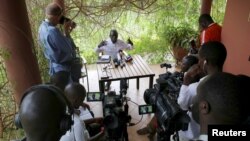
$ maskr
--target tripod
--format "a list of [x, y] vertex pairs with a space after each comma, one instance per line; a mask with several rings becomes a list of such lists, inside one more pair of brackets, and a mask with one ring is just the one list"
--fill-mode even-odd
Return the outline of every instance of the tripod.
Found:
[[121, 111], [117, 116], [119, 121], [118, 125], [119, 124], [117, 128], [109, 130], [108, 131], [108, 135], [106, 139], [106, 141], [129, 141], [128, 138], [127, 125], [130, 121], [132, 116], [128, 115], [128, 111], [129, 107], [127, 103], [128, 100], [125, 97], [124, 103], [125, 101], [124, 107], [124, 111]]
[[[120, 83], [120, 95], [116, 95], [115, 104], [115, 106], [111, 106], [113, 113], [113, 117], [115, 117], [117, 121], [117, 126], [114, 128], [108, 129], [107, 131], [108, 135], [106, 139], [108, 141], [128, 141], [128, 136], [127, 127], [128, 123], [131, 124], [130, 121], [131, 121], [131, 117], [128, 113], [129, 109], [128, 103], [129, 99], [126, 97], [124, 96], [126, 95], [128, 86], [127, 85], [127, 81], [126, 79], [122, 79]], [[111, 121], [112, 123], [112, 120]]]

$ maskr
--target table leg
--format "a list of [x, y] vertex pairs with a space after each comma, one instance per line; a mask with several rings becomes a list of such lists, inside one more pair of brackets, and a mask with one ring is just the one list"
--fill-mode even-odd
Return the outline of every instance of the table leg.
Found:
[[104, 93], [105, 82], [103, 81], [99, 81], [99, 89], [101, 93]]
[[84, 63], [85, 70], [86, 74], [87, 82], [87, 92], [89, 92], [89, 86], [88, 73], [86, 63]]
[[139, 89], [139, 78], [135, 78], [137, 79], [137, 89]]
[[150, 76], [149, 81], [149, 88], [153, 88], [153, 80], [154, 76]]

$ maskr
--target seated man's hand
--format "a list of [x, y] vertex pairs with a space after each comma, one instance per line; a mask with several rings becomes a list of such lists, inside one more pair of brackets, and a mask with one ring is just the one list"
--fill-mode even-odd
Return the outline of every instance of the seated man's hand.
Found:
[[98, 48], [99, 48], [103, 46], [107, 45], [107, 41], [103, 40], [99, 43]]
[[133, 47], [133, 43], [130, 38], [128, 38], [127, 43], [132, 45]]
[[81, 106], [85, 109], [88, 108], [86, 109], [90, 110], [90, 106], [86, 103], [83, 102]]

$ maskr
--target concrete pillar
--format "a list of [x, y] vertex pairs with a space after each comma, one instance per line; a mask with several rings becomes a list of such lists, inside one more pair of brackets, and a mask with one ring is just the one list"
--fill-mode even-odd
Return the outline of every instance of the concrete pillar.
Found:
[[201, 0], [201, 12], [200, 10], [201, 13], [199, 14], [210, 14], [211, 13], [211, 9], [213, 0]]
[[0, 0], [0, 48], [4, 53], [4, 62], [6, 69], [8, 78], [11, 83], [14, 90], [14, 96], [17, 103], [19, 103], [24, 91], [32, 85], [41, 83], [41, 79], [37, 62], [37, 60], [34, 54], [34, 46], [30, 26], [28, 17], [27, 12], [26, 4], [24, 0]]

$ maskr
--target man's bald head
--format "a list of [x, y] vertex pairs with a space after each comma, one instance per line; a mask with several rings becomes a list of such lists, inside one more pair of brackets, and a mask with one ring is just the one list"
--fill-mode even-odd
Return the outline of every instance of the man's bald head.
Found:
[[25, 94], [20, 106], [19, 115], [21, 123], [26, 135], [27, 139], [36, 141], [49, 139], [52, 140], [59, 140], [60, 138], [67, 130], [65, 130], [65, 132], [61, 130], [61, 123], [66, 114], [67, 107], [66, 109], [67, 104], [64, 100], [63, 97], [62, 98], [57, 95], [61, 95], [60, 94], [63, 96], [63, 92], [56, 94], [55, 93], [55, 92], [49, 89], [50, 88], [46, 89], [42, 87], [38, 87], [34, 89], [33, 89], [26, 94]]
[[86, 89], [81, 84], [77, 83], [71, 83], [67, 85], [64, 92], [66, 96], [71, 103], [74, 107], [75, 108], [79, 108], [79, 107], [82, 103], [84, 100], [86, 96]]
[[63, 9], [56, 3], [52, 3], [48, 4], [48, 5], [45, 10], [46, 15], [58, 16], [62, 14], [63, 13]]

